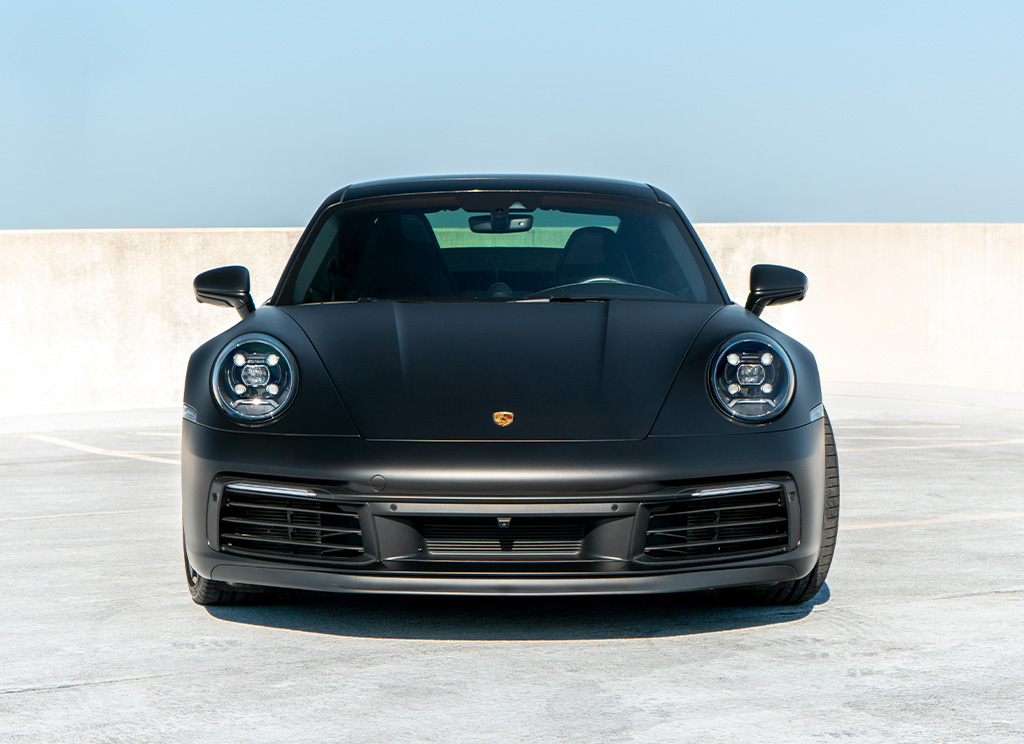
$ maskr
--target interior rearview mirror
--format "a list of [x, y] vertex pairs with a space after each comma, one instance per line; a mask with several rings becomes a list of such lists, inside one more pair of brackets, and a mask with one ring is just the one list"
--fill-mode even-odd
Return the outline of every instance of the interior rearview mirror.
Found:
[[473, 233], [512, 233], [529, 231], [533, 224], [533, 216], [529, 214], [512, 214], [495, 212], [489, 215], [478, 215], [469, 217], [469, 227]]

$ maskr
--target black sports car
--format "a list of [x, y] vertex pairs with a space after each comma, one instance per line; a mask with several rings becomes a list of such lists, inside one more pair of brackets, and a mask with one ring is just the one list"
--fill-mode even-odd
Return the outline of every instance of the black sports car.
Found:
[[352, 185], [331, 195], [311, 218], [269, 302], [254, 309], [247, 270], [237, 266], [206, 271], [194, 280], [197, 300], [237, 308], [242, 322], [199, 347], [190, 360], [185, 386], [182, 446], [183, 524], [187, 581], [199, 604], [238, 602], [267, 587], [352, 592], [495, 594], [592, 594], [670, 592], [715, 588], [761, 603], [798, 603], [815, 596], [826, 579], [836, 535], [839, 500], [837, 461], [814, 358], [806, 348], [758, 318], [764, 306], [803, 299], [808, 285], [803, 273], [779, 266], [755, 265], [745, 308], [732, 303], [691, 224], [668, 194], [648, 185], [596, 179], [528, 176], [469, 176], [382, 181]]

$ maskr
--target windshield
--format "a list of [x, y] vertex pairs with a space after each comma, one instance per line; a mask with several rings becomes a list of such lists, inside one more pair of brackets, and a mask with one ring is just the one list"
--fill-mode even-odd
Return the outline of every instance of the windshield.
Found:
[[674, 210], [666, 205], [634, 199], [531, 192], [506, 194], [471, 192], [390, 199], [369, 204], [343, 203], [326, 211], [302, 245], [282, 288], [279, 304], [293, 304], [369, 300], [458, 300], [657, 299], [696, 302], [722, 302], [699, 249]]

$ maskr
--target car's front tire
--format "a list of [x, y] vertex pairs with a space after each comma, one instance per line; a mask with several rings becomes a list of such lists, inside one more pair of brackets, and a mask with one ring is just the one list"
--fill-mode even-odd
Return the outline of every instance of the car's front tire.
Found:
[[201, 605], [238, 605], [251, 603], [255, 597], [259, 596], [259, 592], [253, 591], [247, 591], [226, 583], [207, 579], [198, 574], [190, 564], [183, 540], [184, 561], [187, 584], [192, 598], [195, 603]]
[[808, 575], [801, 579], [769, 585], [736, 588], [723, 592], [727, 596], [747, 604], [774, 605], [790, 605], [803, 603], [816, 596], [825, 582], [832, 560], [837, 536], [840, 493], [838, 459], [832, 427], [826, 412], [824, 416], [825, 455], [825, 484], [823, 521], [818, 561]]

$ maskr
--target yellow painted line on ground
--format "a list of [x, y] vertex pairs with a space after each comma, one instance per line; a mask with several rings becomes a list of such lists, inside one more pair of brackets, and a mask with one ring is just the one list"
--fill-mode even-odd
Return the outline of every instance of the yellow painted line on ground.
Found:
[[936, 444], [889, 445], [862, 447], [839, 447], [840, 453], [847, 452], [858, 452], [886, 450], [930, 449], [939, 448], [957, 448], [981, 446], [997, 446], [1024, 443], [1024, 438], [1017, 439], [987, 440], [978, 440], [963, 442], [955, 442]]
[[863, 529], [911, 526], [930, 524], [957, 523], [975, 521], [1000, 520], [1024, 518], [1024, 512], [1008, 512], [985, 515], [971, 515], [956, 517], [933, 518], [927, 519], [847, 525], [840, 525], [840, 531]]
[[104, 449], [43, 434], [28, 434], [28, 438], [93, 454], [110, 457], [141, 460], [148, 462], [154, 462], [179, 465], [179, 460], [139, 453]]

